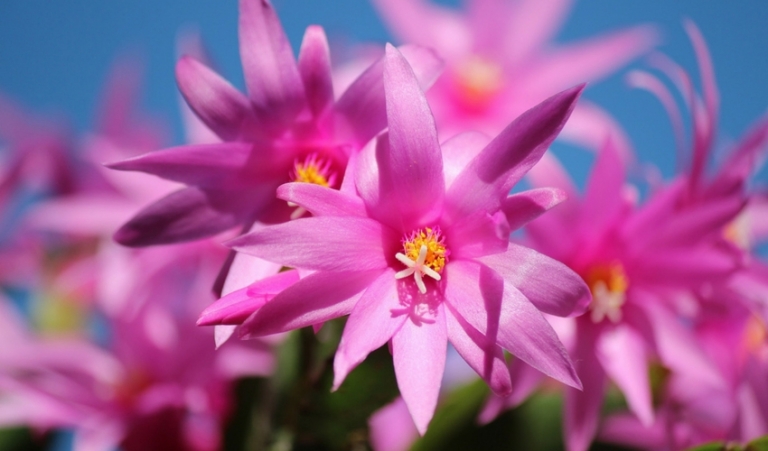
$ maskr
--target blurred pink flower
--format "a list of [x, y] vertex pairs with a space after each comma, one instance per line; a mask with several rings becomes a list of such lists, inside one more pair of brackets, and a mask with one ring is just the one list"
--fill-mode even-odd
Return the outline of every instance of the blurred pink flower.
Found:
[[[399, 51], [388, 44], [384, 61], [384, 82], [389, 132], [378, 137], [357, 156], [340, 192], [312, 184], [292, 183], [279, 187], [278, 196], [305, 208], [314, 216], [258, 229], [229, 243], [236, 250], [312, 273], [265, 303], [249, 317], [225, 298], [203, 311], [200, 324], [238, 323], [241, 337], [261, 336], [312, 325], [350, 314], [334, 362], [334, 387], [339, 387], [349, 372], [375, 349], [390, 341], [399, 388], [419, 432], [424, 433], [435, 409], [449, 340], [472, 368], [486, 380], [494, 391], [505, 395], [511, 388], [503, 348], [564, 384], [580, 387], [569, 358], [540, 311], [563, 316], [580, 313], [589, 301], [588, 289], [581, 279], [558, 262], [509, 241], [509, 232], [561, 200], [557, 191], [542, 190], [507, 196], [512, 186], [534, 165], [566, 121], [582, 87], [572, 88], [545, 101], [515, 121], [490, 143], [477, 135], [462, 135], [439, 146], [433, 117], [414, 73]], [[235, 319], [227, 316], [235, 308]]]

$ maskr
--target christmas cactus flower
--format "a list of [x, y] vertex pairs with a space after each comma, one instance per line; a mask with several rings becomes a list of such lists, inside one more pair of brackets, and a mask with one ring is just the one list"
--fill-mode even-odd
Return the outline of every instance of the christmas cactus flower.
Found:
[[511, 187], [535, 164], [563, 126], [583, 87], [576, 87], [555, 95], [521, 116], [483, 148], [477, 135], [461, 135], [441, 146], [429, 106], [412, 69], [398, 50], [387, 45], [383, 73], [389, 129], [355, 157], [341, 191], [313, 184], [292, 183], [280, 186], [277, 196], [301, 206], [314, 216], [277, 225], [260, 227], [230, 243], [236, 250], [302, 270], [314, 271], [265, 303], [253, 302], [258, 310], [249, 317], [226, 297], [204, 310], [199, 324], [238, 323], [241, 337], [266, 335], [321, 323], [345, 315], [349, 315], [334, 362], [334, 387], [339, 387], [348, 373], [374, 350], [390, 342], [397, 380], [404, 400], [420, 433], [424, 433], [433, 415], [445, 365], [447, 342], [451, 343], [474, 370], [484, 378], [495, 392], [506, 395], [512, 389], [505, 359], [505, 350], [545, 373], [573, 387], [581, 387], [569, 357], [542, 312], [563, 316], [581, 314], [590, 302], [589, 290], [580, 277], [557, 261], [509, 241], [509, 232], [563, 198], [558, 190], [542, 190], [509, 195]]

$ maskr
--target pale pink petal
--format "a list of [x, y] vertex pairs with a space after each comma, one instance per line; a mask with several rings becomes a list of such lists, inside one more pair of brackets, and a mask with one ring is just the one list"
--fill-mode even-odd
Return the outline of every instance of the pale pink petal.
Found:
[[325, 33], [322, 27], [313, 24], [306, 29], [298, 57], [298, 67], [304, 86], [308, 105], [314, 116], [318, 118], [324, 110], [332, 105], [334, 98], [331, 71], [330, 51]]
[[508, 196], [503, 202], [501, 208], [507, 218], [510, 230], [516, 230], [567, 199], [565, 192], [557, 188], [537, 188]]
[[742, 189], [746, 180], [758, 170], [768, 151], [768, 118], [763, 117], [754, 125], [740, 141], [723, 164], [720, 171], [707, 189], [705, 196], [734, 195]]
[[435, 309], [434, 317], [430, 322], [424, 321], [417, 323], [412, 320], [407, 320], [392, 338], [392, 348], [393, 360], [398, 386], [419, 433], [423, 435], [426, 431], [436, 408], [445, 365], [447, 349], [447, 337], [444, 305], [438, 305]]
[[349, 373], [353, 369], [366, 358], [369, 353], [387, 343], [407, 319], [408, 315], [402, 312], [403, 307], [399, 299], [394, 271], [390, 269], [382, 273], [364, 292], [350, 314], [344, 329], [334, 360], [334, 389], [338, 388]]
[[239, 0], [239, 30], [240, 52], [247, 90], [260, 123], [266, 126], [279, 125], [292, 120], [305, 104], [305, 97], [302, 80], [289, 42], [273, 8], [268, 0]]
[[384, 81], [387, 116], [389, 127], [389, 151], [376, 154], [380, 166], [383, 196], [393, 196], [404, 224], [416, 224], [428, 218], [433, 220], [440, 213], [445, 188], [443, 177], [442, 155], [438, 140], [433, 116], [413, 71], [405, 59], [396, 48], [387, 44], [384, 66]]
[[190, 56], [183, 56], [176, 65], [176, 79], [180, 91], [189, 106], [205, 124], [223, 140], [234, 140], [240, 137], [242, 131], [249, 125], [254, 126], [252, 117], [248, 98], [215, 72], [202, 63]]
[[450, 217], [457, 218], [473, 213], [478, 210], [496, 211], [508, 194], [512, 186], [538, 161], [562, 128], [583, 88], [583, 85], [562, 92], [548, 99], [524, 113], [508, 126], [474, 159], [470, 163], [451, 186], [446, 199], [450, 206]]
[[499, 211], [492, 215], [481, 211], [469, 216], [460, 219], [445, 229], [445, 233], [451, 253], [451, 259], [469, 259], [502, 252], [506, 250], [509, 243], [509, 235], [511, 231], [507, 223], [505, 215]]
[[580, 315], [585, 311], [591, 301], [590, 291], [583, 279], [564, 264], [532, 249], [512, 243], [506, 252], [487, 256], [478, 259], [495, 271], [504, 278], [505, 283], [516, 288], [538, 309], [545, 313], [563, 317]]
[[258, 311], [244, 322], [238, 331], [242, 337], [251, 337], [271, 335], [317, 324], [349, 314], [358, 300], [361, 293], [382, 273], [381, 269], [371, 271], [319, 272], [309, 275], [285, 290], [266, 304]]
[[625, 397], [630, 408], [646, 426], [650, 426], [654, 419], [648, 363], [649, 357], [647, 347], [642, 336], [631, 327], [625, 324], [618, 324], [614, 327], [605, 330], [597, 340], [595, 352], [602, 367], [609, 377], [618, 385]]
[[646, 284], [655, 284], [673, 287], [681, 287], [701, 286], [707, 283], [714, 283], [718, 281], [724, 281], [739, 268], [741, 255], [738, 251], [726, 247], [720, 248], [713, 248], [701, 247], [691, 248], [679, 247], [681, 248], [662, 249], [647, 253], [633, 260], [631, 280], [639, 286]]
[[287, 183], [279, 187], [277, 191], [277, 197], [286, 201], [294, 203], [304, 208], [314, 216], [342, 216], [367, 217], [365, 205], [360, 198], [335, 189], [327, 188], [316, 184], [306, 183]]
[[623, 187], [625, 182], [625, 169], [624, 162], [617, 148], [609, 138], [602, 146], [588, 179], [583, 198], [583, 202], [580, 215], [582, 220], [579, 226], [582, 230], [600, 230], [619, 213], [624, 205]]
[[[514, 2], [514, 9], [509, 16], [503, 15], [497, 19], [507, 19], [501, 28], [507, 31], [502, 43], [503, 55], [501, 55], [508, 68], [518, 66], [544, 47], [545, 43], [553, 37], [570, 11], [572, 0], [519, 0]], [[490, 0], [496, 3], [509, 3], [502, 0]], [[482, 22], [475, 27], [483, 27]]]
[[398, 397], [391, 403], [376, 411], [368, 420], [369, 432], [369, 440], [374, 451], [406, 451], [418, 439], [419, 433], [414, 424], [407, 407], [402, 397]]
[[298, 270], [289, 270], [257, 281], [242, 289], [234, 291], [218, 300], [203, 310], [197, 322], [198, 325], [233, 324], [240, 324], [253, 313], [285, 289], [299, 281]]
[[464, 132], [450, 138], [441, 144], [443, 159], [443, 168], [445, 183], [445, 187], [450, 187], [453, 182], [461, 171], [465, 168], [470, 161], [478, 155], [486, 145], [490, 142], [491, 138], [479, 132]]
[[506, 365], [503, 351], [496, 343], [491, 341], [474, 327], [469, 324], [459, 315], [453, 312], [451, 306], [447, 304], [446, 318], [448, 339], [462, 357], [488, 384], [495, 393], [500, 396], [507, 396], [512, 390], [510, 375]]
[[569, 387], [565, 387], [564, 412], [564, 439], [567, 451], [587, 451], [597, 432], [598, 422], [604, 396], [606, 377], [595, 355], [595, 345], [598, 334], [598, 330], [594, 325], [581, 320], [577, 326], [575, 349], [573, 353], [574, 360], [579, 375], [583, 383], [583, 389], [579, 390]]
[[485, 266], [474, 262], [464, 261], [455, 261], [446, 266], [445, 296], [452, 309], [480, 332], [502, 347], [540, 371], [571, 386], [581, 387], [569, 357], [552, 328], [542, 315], [520, 291], [505, 282], [497, 273]]
[[236, 250], [287, 266], [312, 270], [335, 271], [382, 269], [388, 266], [387, 255], [394, 255], [385, 243], [398, 243], [398, 237], [378, 222], [367, 218], [335, 217], [325, 217], [303, 218], [285, 223], [259, 227], [247, 234], [230, 241], [226, 244]]
[[271, 276], [279, 272], [282, 267], [282, 265], [271, 262], [245, 254], [232, 251], [232, 261], [228, 268], [221, 293], [225, 295], [245, 287], [257, 280]]
[[699, 66], [704, 99], [707, 112], [707, 118], [710, 124], [716, 124], [718, 120], [718, 113], [720, 100], [714, 73], [713, 63], [705, 40], [699, 29], [692, 20], [686, 19], [683, 24], [688, 35], [693, 45]]

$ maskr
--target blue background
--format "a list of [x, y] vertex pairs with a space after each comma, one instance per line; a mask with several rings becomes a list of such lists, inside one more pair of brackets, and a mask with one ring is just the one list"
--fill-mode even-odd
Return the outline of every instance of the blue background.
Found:
[[[168, 123], [176, 142], [182, 141], [177, 92], [173, 75], [176, 56], [175, 43], [178, 32], [186, 27], [196, 27], [201, 33], [220, 71], [237, 86], [243, 86], [238, 54], [236, 0], [143, 0], [121, 1], [85, 0], [26, 0], [0, 2], [0, 90], [36, 112], [67, 117], [76, 131], [86, 131], [92, 123], [99, 94], [111, 65], [119, 54], [132, 53], [142, 55], [147, 75], [142, 104], [150, 113]], [[698, 73], [692, 48], [682, 28], [682, 19], [687, 16], [697, 23], [709, 44], [721, 93], [721, 113], [720, 142], [729, 142], [741, 135], [768, 108], [768, 2], [761, 0], [724, 1], [701, 0], [650, 1], [644, 0], [587, 0], [576, 3], [558, 38], [558, 42], [568, 42], [639, 23], [656, 23], [663, 34], [664, 41], [658, 48], [686, 68], [698, 83]], [[646, 92], [629, 88], [624, 81], [625, 70], [588, 88], [586, 96], [611, 112], [625, 127], [641, 159], [656, 162], [667, 176], [672, 172], [674, 159], [674, 141], [667, 117], [657, 100]], [[273, 0], [292, 43], [297, 49], [304, 27], [313, 23], [323, 25], [333, 42], [346, 45], [356, 42], [384, 42], [390, 38], [370, 5], [365, 0]], [[578, 180], [583, 180], [589, 161], [579, 156], [566, 161]], [[645, 68], [644, 61], [640, 60], [629, 67]]]

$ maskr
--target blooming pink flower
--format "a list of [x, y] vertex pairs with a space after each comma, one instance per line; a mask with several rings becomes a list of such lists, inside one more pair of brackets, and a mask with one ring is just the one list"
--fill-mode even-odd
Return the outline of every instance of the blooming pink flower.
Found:
[[[351, 166], [350, 183], [339, 191], [310, 184], [293, 183], [279, 187], [278, 196], [306, 208], [314, 216], [258, 229], [230, 243], [236, 250], [312, 273], [264, 304], [246, 320], [240, 311], [233, 322], [241, 322], [240, 336], [260, 336], [311, 325], [350, 314], [334, 361], [335, 387], [373, 350], [390, 341], [399, 388], [419, 431], [424, 433], [435, 409], [449, 340], [465, 360], [501, 395], [511, 390], [503, 348], [545, 373], [578, 388], [580, 384], [565, 351], [540, 311], [564, 316], [580, 313], [589, 301], [588, 289], [580, 278], [558, 262], [509, 241], [509, 231], [561, 200], [557, 191], [543, 190], [508, 196], [509, 190], [538, 159], [555, 137], [570, 112], [582, 87], [574, 88], [552, 97], [516, 120], [488, 145], [476, 135], [459, 136], [440, 147], [431, 113], [411, 67], [394, 47], [388, 45], [384, 62], [384, 81], [389, 131], [365, 148]], [[225, 323], [230, 306], [226, 297], [202, 312], [200, 324]]]
[[[274, 11], [267, 0], [241, 0], [239, 25], [240, 49], [248, 95], [244, 95], [204, 64], [189, 56], [181, 57], [176, 70], [179, 87], [192, 111], [225, 142], [170, 148], [111, 165], [114, 169], [143, 171], [188, 185], [144, 209], [118, 231], [115, 236], [119, 243], [135, 246], [186, 241], [212, 235], [236, 226], [249, 226], [255, 221], [283, 221], [301, 213], [274, 197], [276, 186], [289, 181], [302, 181], [337, 188], [349, 158], [386, 125], [381, 77], [381, 62], [370, 67], [334, 102], [328, 45], [323, 29], [315, 25], [307, 28], [297, 62]], [[408, 47], [407, 52], [425, 85], [431, 84], [441, 65], [431, 51]]]
[[[575, 84], [595, 80], [615, 70], [649, 49], [656, 42], [655, 31], [646, 25], [563, 46], [554, 46], [550, 42], [565, 18], [572, 2], [568, 0], [466, 0], [464, 12], [442, 6], [428, 0], [375, 0], [374, 3], [392, 32], [402, 41], [433, 47], [446, 61], [446, 71], [427, 95], [441, 136], [450, 136], [460, 131], [475, 130], [494, 136], [512, 119], [549, 96]], [[619, 130], [610, 118], [596, 106], [580, 101], [562, 134], [596, 149], [609, 131], [619, 140]]]

